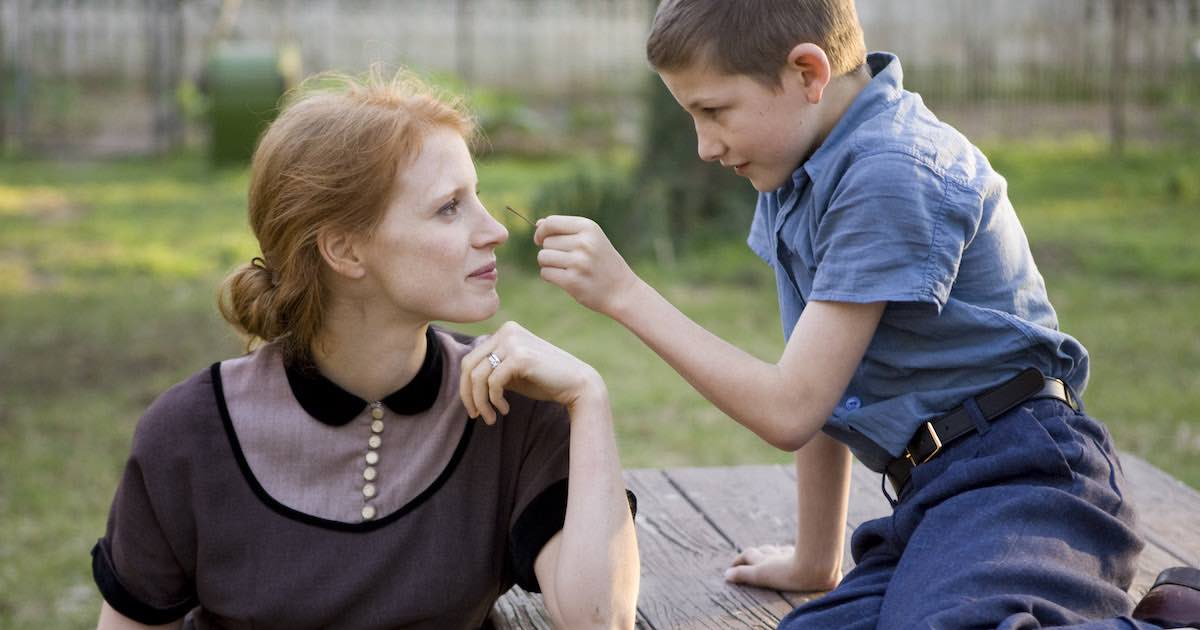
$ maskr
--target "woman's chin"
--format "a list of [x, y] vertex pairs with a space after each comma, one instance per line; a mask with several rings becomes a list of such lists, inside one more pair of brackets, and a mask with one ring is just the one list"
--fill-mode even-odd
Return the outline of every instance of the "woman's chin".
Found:
[[465, 324], [474, 323], [486, 320], [495, 315], [499, 311], [500, 301], [498, 295], [493, 295], [493, 300], [481, 301], [480, 304], [458, 310], [452, 313], [446, 313], [436, 319], [447, 322]]

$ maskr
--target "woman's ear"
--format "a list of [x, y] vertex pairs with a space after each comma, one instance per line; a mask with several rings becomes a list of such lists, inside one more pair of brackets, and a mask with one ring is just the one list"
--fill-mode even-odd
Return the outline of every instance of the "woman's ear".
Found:
[[810, 43], [802, 43], [797, 45], [789, 52], [783, 80], [790, 80], [804, 92], [807, 101], [814, 104], [820, 102], [825, 88], [832, 79], [832, 69], [826, 53], [820, 46]]
[[366, 274], [366, 269], [360, 251], [360, 239], [354, 235], [338, 230], [327, 230], [317, 235], [317, 243], [318, 249], [325, 263], [335, 272], [345, 277], [353, 279], [362, 279]]

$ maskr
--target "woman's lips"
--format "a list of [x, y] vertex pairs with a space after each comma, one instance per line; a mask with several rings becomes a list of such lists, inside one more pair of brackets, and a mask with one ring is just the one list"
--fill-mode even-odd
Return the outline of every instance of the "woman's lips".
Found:
[[496, 264], [493, 262], [480, 267], [470, 274], [468, 278], [473, 278], [489, 280], [495, 280], [498, 276]]

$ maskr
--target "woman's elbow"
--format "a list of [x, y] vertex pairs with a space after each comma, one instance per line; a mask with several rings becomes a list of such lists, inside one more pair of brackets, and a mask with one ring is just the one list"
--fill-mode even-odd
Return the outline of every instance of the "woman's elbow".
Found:
[[558, 627], [565, 629], [624, 630], [634, 628], [636, 617], [636, 606], [613, 606], [607, 609], [598, 606], [588, 611], [577, 611], [576, 614], [565, 615]]

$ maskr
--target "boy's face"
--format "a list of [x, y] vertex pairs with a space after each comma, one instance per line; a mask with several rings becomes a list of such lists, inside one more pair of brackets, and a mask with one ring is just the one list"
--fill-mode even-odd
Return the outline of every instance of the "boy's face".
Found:
[[780, 89], [772, 89], [746, 75], [730, 75], [711, 69], [705, 64], [695, 64], [685, 70], [659, 73], [669, 91], [695, 121], [699, 157], [706, 161], [717, 161], [749, 180], [757, 191], [766, 192], [778, 189], [819, 144], [816, 103], [812, 103], [801, 76], [785, 68]]

